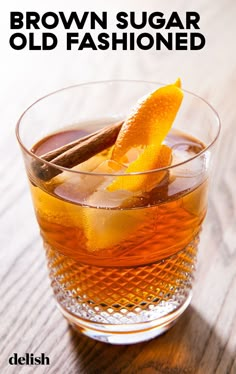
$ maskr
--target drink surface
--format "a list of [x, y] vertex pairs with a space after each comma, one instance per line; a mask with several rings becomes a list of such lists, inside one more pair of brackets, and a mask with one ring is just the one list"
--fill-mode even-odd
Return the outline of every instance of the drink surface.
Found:
[[[171, 168], [165, 172], [165, 176], [157, 185], [153, 184], [152, 188], [135, 194], [125, 191], [108, 192], [106, 187], [115, 177], [114, 172], [110, 177], [111, 170], [110, 166], [104, 162], [109, 156], [110, 149], [97, 155], [74, 168], [82, 173], [65, 172], [47, 182], [36, 185], [32, 182], [31, 187], [36, 214], [44, 241], [49, 252], [55, 251], [80, 264], [107, 267], [128, 267], [151, 264], [161, 260], [166, 259], [181, 251], [198, 236], [207, 208], [207, 181], [206, 168], [207, 156], [198, 157], [185, 164], [185, 160], [195, 156], [204, 149], [204, 145], [198, 140], [184, 133], [172, 129], [164, 142], [172, 149], [172, 164], [181, 163], [178, 167]], [[33, 147], [33, 153], [40, 155], [87, 134], [84, 130], [73, 128], [44, 138]], [[94, 172], [98, 175], [86, 174], [86, 172]]]

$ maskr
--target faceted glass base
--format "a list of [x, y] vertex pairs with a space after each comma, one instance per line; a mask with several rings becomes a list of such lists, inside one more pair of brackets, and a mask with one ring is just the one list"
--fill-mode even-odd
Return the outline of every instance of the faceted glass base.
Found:
[[161, 334], [169, 329], [190, 303], [193, 279], [197, 254], [198, 236], [188, 245], [175, 255], [152, 264], [134, 267], [120, 267], [114, 268], [100, 267], [82, 264], [62, 254], [46, 244], [46, 251], [50, 276], [55, 297], [64, 316], [84, 334], [99, 340], [116, 344], [128, 344], [150, 339]]
[[188, 306], [191, 300], [192, 293], [190, 293], [184, 304], [173, 312], [164, 317], [144, 323], [118, 325], [102, 324], [82, 319], [67, 311], [58, 304], [60, 310], [72, 326], [81, 333], [91, 338], [105, 343], [126, 345], [143, 342], [154, 338], [162, 334], [171, 328]]

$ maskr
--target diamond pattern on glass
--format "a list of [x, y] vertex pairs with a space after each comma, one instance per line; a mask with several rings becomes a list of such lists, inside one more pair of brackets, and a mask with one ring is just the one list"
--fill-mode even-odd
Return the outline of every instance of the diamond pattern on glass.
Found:
[[191, 291], [194, 271], [196, 262], [197, 248], [199, 240], [197, 236], [185, 249], [170, 257], [153, 264], [143, 266], [128, 268], [115, 268], [97, 267], [79, 263], [61, 254], [48, 246], [46, 248], [49, 271], [52, 282], [52, 286], [57, 300], [63, 307], [77, 316], [97, 322], [117, 324], [124, 324], [145, 322], [165, 316], [176, 309], [184, 303]]

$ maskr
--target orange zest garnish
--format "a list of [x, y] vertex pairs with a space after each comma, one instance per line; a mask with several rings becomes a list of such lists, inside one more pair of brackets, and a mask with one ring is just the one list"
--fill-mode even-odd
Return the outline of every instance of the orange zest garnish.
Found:
[[[166, 175], [166, 171], [160, 171], [156, 172], [130, 175], [126, 175], [118, 176], [108, 187], [108, 191], [114, 191], [120, 189], [136, 192], [141, 191], [148, 191], [160, 182]], [[163, 144], [159, 149], [158, 153], [155, 145], [151, 145], [146, 147], [145, 151], [133, 162], [130, 164], [126, 170], [126, 173], [135, 173], [139, 168], [141, 164], [145, 171], [163, 168], [171, 164], [172, 153], [171, 148]]]
[[[179, 78], [174, 84], [168, 85], [160, 88], [150, 94], [141, 101], [124, 123], [119, 134], [113, 149], [112, 156], [112, 160], [121, 163], [128, 163], [128, 152], [133, 149], [138, 149], [139, 153], [138, 157], [128, 165], [125, 174], [143, 172], [166, 167], [170, 165], [171, 161], [171, 149], [162, 144], [174, 121], [182, 101], [183, 95]], [[124, 189], [132, 191], [147, 190], [155, 183], [159, 183], [166, 173], [160, 170], [160, 172], [129, 176], [119, 176], [106, 188], [110, 191], [114, 191], [118, 189]]]

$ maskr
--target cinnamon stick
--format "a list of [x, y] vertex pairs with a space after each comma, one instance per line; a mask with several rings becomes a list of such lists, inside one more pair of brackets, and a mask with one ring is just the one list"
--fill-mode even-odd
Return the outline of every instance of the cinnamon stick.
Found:
[[43, 160], [50, 162], [51, 161], [63, 153], [79, 144], [95, 135], [100, 133], [101, 131], [101, 129], [93, 133], [87, 135], [81, 138], [75, 140], [58, 148], [54, 149], [51, 151], [47, 152], [47, 153], [40, 156]]
[[40, 178], [42, 180], [47, 181], [59, 174], [62, 173], [62, 170], [52, 166], [43, 163], [43, 160], [49, 161], [57, 166], [61, 166], [67, 168], [71, 168], [87, 160], [98, 153], [108, 148], [114, 144], [116, 140], [120, 130], [123, 122], [118, 122], [79, 139], [65, 145], [47, 153], [41, 156], [42, 162], [38, 161], [34, 161], [32, 164], [33, 171], [36, 177]]

